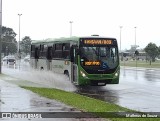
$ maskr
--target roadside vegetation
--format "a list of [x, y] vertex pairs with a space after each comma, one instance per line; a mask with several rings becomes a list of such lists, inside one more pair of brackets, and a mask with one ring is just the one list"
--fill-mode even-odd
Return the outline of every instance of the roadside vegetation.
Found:
[[[77, 94], [64, 91], [56, 89], [41, 88], [29, 87], [23, 86], [22, 88], [29, 90], [42, 96], [45, 97], [52, 99], [54, 99], [63, 103], [69, 105], [78, 109], [83, 112], [91, 112], [99, 117], [105, 118], [109, 119], [108, 118], [113, 121], [133, 121], [137, 120], [142, 121], [151, 121], [160, 120], [160, 118], [120, 118], [121, 116], [119, 115], [118, 117], [117, 113], [119, 112], [123, 112], [138, 113], [137, 111], [132, 110], [119, 106], [115, 104], [110, 103], [99, 100], [84, 96]], [[106, 117], [106, 113], [103, 112], [108, 112]], [[140, 112], [139, 113], [140, 115]]]
[[[150, 66], [150, 62], [149, 61], [141, 61], [141, 60], [137, 60], [137, 62], [136, 61], [130, 61], [129, 59], [128, 61], [122, 61], [120, 63], [121, 66], [130, 66], [130, 67], [136, 67], [137, 66], [137, 67], [144, 67], [144, 68], [160, 68], [160, 60], [153, 62]], [[137, 64], [136, 64], [137, 63]]]

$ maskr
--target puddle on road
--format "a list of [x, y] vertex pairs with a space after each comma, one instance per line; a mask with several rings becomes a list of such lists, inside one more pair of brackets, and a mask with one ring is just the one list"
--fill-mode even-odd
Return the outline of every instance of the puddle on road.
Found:
[[[18, 80], [20, 84], [22, 79], [23, 83], [25, 79], [26, 80], [34, 83], [40, 84], [42, 88], [43, 87], [54, 88], [63, 90], [68, 91], [74, 91], [75, 89], [75, 87], [69, 80], [66, 76], [62, 74], [58, 74], [50, 71], [40, 71], [32, 69], [31, 69], [28, 71], [19, 69], [9, 68], [3, 67], [2, 72], [2, 73], [12, 76], [16, 78], [21, 79], [21, 80]], [[30, 84], [28, 83], [29, 84], [25, 86], [33, 86], [31, 82]]]
[[38, 111], [43, 112], [56, 111], [58, 112], [75, 110], [75, 109], [71, 107], [56, 101], [51, 99], [48, 99], [44, 97], [38, 96], [37, 94], [33, 93], [32, 92], [21, 88], [16, 85], [12, 84], [2, 80], [0, 80], [0, 111], [3, 112], [40, 112]]
[[106, 101], [112, 103], [117, 103], [118, 101], [118, 96], [116, 92], [117, 91], [115, 91], [108, 89], [107, 90], [107, 86], [102, 87], [100, 86], [86, 86], [84, 87], [77, 87], [75, 93], [76, 93], [87, 96], [93, 98], [98, 99], [104, 101]]
[[108, 92], [105, 87], [95, 86], [74, 86], [65, 75], [61, 74], [59, 74], [49, 71], [40, 71], [32, 69], [24, 69], [28, 67], [26, 64], [25, 66], [21, 67], [21, 69], [5, 68], [3, 70], [4, 73], [10, 75], [14, 76], [14, 77], [22, 79], [21, 81], [22, 83], [22, 80], [27, 80], [31, 82], [37, 83], [37, 85], [30, 83], [32, 84], [27, 83], [27, 85], [33, 86], [37, 86], [38, 84], [42, 85], [43, 87], [54, 88], [60, 89], [62, 90], [69, 91], [77, 93], [88, 96], [94, 98], [102, 100], [105, 100], [111, 102], [117, 102], [117, 98], [116, 98], [115, 94], [108, 90]]

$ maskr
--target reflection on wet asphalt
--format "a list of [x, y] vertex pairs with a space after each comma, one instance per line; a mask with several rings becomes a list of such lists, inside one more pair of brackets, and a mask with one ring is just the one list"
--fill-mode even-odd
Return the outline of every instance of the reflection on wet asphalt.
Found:
[[[53, 100], [38, 96], [37, 94], [33, 93], [32, 92], [21, 88], [16, 85], [12, 84], [9, 83], [2, 80], [0, 80], [0, 112], [38, 112], [42, 113], [45, 112], [71, 112], [78, 111], [78, 112], [80, 111], [76, 109], [66, 105], [57, 101]], [[7, 119], [3, 118], [2, 120], [13, 121], [17, 121], [21, 120], [26, 121], [30, 120], [35, 121], [58, 121], [56, 120], [63, 121], [61, 120], [68, 121], [79, 121], [83, 120], [84, 121], [89, 120], [85, 118], [80, 119], [72, 118], [57, 118], [31, 119], [23, 119], [19, 118]], [[102, 121], [102, 119], [93, 119], [93, 121]]]
[[[33, 73], [38, 77], [32, 76], [26, 71], [26, 68], [25, 71], [19, 70], [9, 67], [3, 67], [2, 72], [3, 73], [10, 75], [17, 78], [8, 77], [10, 76], [1, 77], [0, 80], [0, 112], [39, 112], [43, 113], [44, 112], [80, 112], [79, 110], [72, 107], [66, 105], [55, 100], [48, 99], [37, 95], [38, 94], [32, 93], [33, 92], [21, 88], [16, 85], [20, 85], [44, 87], [47, 87], [48, 85], [52, 86], [54, 84], [54, 87], [56, 82], [56, 81], [60, 81], [62, 79], [55, 80], [53, 84], [52, 80], [56, 78], [54, 77], [59, 77], [63, 79], [63, 75], [59, 76], [60, 75], [52, 76], [51, 77], [47, 74], [47, 80], [45, 76], [39, 76], [45, 73], [43, 72], [37, 73]], [[11, 118], [7, 119], [3, 118], [2, 120], [11, 121], [22, 121], [20, 120], [27, 121], [29, 120], [34, 121], [89, 121], [87, 120], [94, 121], [102, 121], [105, 119], [97, 118], [53, 118], [31, 119]], [[59, 88], [63, 88], [64, 86], [63, 84], [61, 85], [55, 85]], [[30, 79], [28, 80], [30, 81], [25, 81], [25, 79]], [[68, 88], [64, 88], [64, 89], [68, 90]], [[70, 88], [70, 85], [67, 86]], [[32, 77], [28, 78], [28, 76]], [[34, 71], [30, 72], [31, 73]], [[39, 79], [41, 78], [42, 80]], [[42, 82], [43, 79], [43, 84]], [[36, 81], [35, 83], [33, 82]], [[44, 83], [45, 80], [45, 85]]]
[[77, 88], [77, 93], [102, 100], [113, 103], [132, 109], [140, 111], [144, 111], [148, 112], [152, 111], [153, 112], [160, 111], [160, 104], [159, 106], [160, 98], [160, 70], [158, 69], [154, 70], [150, 69], [140, 69], [140, 68], [136, 70], [135, 68], [121, 68], [120, 83], [121, 84], [115, 85], [108, 85], [104, 87], [90, 87], [90, 86], [82, 88]]
[[[155, 112], [159, 112], [160, 110], [160, 104], [159, 106], [160, 98], [160, 69], [151, 69], [137, 68], [121, 67], [120, 82], [118, 85], [107, 85], [103, 87], [90, 86], [82, 87], [75, 87], [70, 85], [70, 81], [69, 84], [66, 80], [62, 78], [61, 81], [60, 85], [56, 85], [56, 87], [62, 86], [61, 87], [61, 89], [65, 89], [66, 87], [70, 88], [67, 91], [75, 92], [84, 95], [88, 96], [102, 100], [113, 103], [132, 109], [140, 111], [144, 111], [148, 112], [152, 111]], [[51, 85], [50, 81], [46, 81], [45, 80], [46, 84], [45, 86], [52, 87], [53, 83]], [[8, 72], [3, 72], [5, 73], [13, 75], [20, 76], [16, 73], [7, 71]], [[28, 67], [26, 65], [25, 68], [21, 68], [21, 70], [25, 70], [26, 71]], [[59, 80], [54, 82], [54, 86], [58, 81], [59, 84]], [[55, 76], [54, 79], [58, 79], [59, 77]], [[25, 77], [24, 75], [23, 78]], [[43, 79], [42, 82], [44, 81]]]
[[91, 86], [88, 86], [84, 87], [77, 87], [77, 90], [74, 92], [76, 93], [87, 96], [98, 99], [103, 100], [104, 100], [111, 103], [115, 103], [117, 102], [117, 98], [116, 91], [112, 90], [114, 91], [107, 90], [105, 87], [101, 87], [93, 86], [95, 87]]
[[33, 111], [38, 112], [42, 112], [55, 111], [53, 110], [61, 112], [62, 111], [68, 111], [73, 110], [72, 108], [66, 105], [60, 103], [54, 100], [46, 99], [48, 98], [41, 97], [33, 93], [32, 92], [21, 88], [16, 85], [8, 83], [4, 81], [0, 80], [0, 86], [1, 92], [0, 90], [1, 96], [1, 102], [2, 102], [0, 110], [3, 112], [10, 112], [8, 111], [15, 112], [19, 112], [17, 111], [26, 112], [24, 111], [29, 112]]

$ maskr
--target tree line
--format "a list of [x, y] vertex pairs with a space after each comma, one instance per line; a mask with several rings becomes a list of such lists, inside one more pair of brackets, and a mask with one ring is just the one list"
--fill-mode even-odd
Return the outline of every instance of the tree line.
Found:
[[[18, 42], [16, 40], [16, 35], [17, 35], [12, 28], [7, 27], [3, 26], [2, 27], [2, 53], [4, 53], [4, 56], [11, 54], [13, 55], [13, 54], [17, 53], [18, 46]], [[156, 57], [160, 56], [160, 45], [159, 47], [154, 43], [150, 42], [144, 49], [144, 50], [150, 58], [150, 61], [154, 62]], [[31, 38], [28, 36], [26, 36], [22, 38], [22, 41], [20, 41], [20, 53], [24, 53], [25, 55], [30, 54], [30, 52]]]
[[[2, 52], [4, 56], [16, 54], [18, 50], [18, 42], [16, 40], [16, 35], [17, 35], [12, 28], [7, 27], [3, 26], [2, 27], [2, 42], [1, 40], [2, 46]], [[29, 36], [25, 36], [24, 39], [23, 37], [21, 42], [20, 40], [20, 53], [25, 53], [26, 55], [30, 53], [31, 38]]]
[[160, 45], [159, 47], [154, 43], [150, 42], [144, 49], [144, 50], [149, 57], [150, 64], [151, 66], [151, 62], [155, 62], [155, 58], [158, 57], [160, 57]]

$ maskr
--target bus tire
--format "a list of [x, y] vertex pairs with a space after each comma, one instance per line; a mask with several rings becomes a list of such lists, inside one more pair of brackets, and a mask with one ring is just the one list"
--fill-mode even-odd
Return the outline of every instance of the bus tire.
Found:
[[43, 66], [42, 68], [41, 66], [40, 70], [44, 70]]
[[66, 69], [64, 72], [64, 76], [65, 74], [69, 79], [69, 73]]

